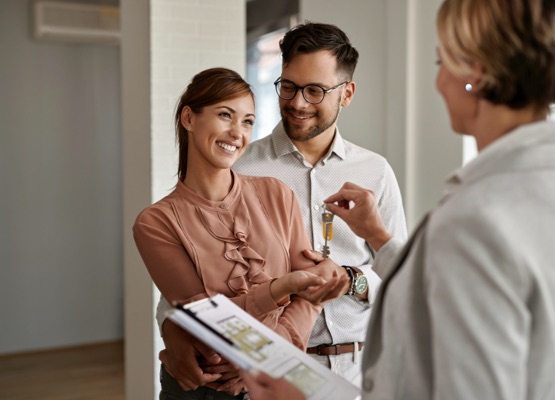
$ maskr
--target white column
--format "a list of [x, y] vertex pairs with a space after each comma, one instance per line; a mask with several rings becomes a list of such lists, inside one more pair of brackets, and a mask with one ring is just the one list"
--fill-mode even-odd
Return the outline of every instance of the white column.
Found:
[[135, 246], [131, 232], [132, 225], [139, 211], [151, 202], [151, 153], [150, 54], [150, 25], [149, 0], [120, 0], [122, 35], [121, 52], [122, 112], [123, 203], [124, 285], [125, 385], [126, 399], [155, 399], [154, 378], [154, 356], [153, 297], [153, 286]]

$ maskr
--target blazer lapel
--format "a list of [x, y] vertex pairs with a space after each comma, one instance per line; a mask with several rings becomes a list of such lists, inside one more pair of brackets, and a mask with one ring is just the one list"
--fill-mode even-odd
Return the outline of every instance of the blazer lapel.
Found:
[[400, 252], [393, 261], [391, 267], [382, 282], [375, 301], [370, 319], [369, 328], [367, 332], [366, 343], [363, 360], [363, 370], [366, 370], [367, 366], [372, 365], [378, 357], [381, 351], [382, 345], [382, 330], [379, 328], [383, 310], [382, 306], [388, 285], [392, 278], [402, 266], [408, 255], [416, 239], [427, 224], [430, 213], [428, 212], [423, 218]]

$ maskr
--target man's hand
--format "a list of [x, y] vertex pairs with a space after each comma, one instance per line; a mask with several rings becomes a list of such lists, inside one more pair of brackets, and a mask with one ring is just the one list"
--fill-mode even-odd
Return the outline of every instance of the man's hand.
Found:
[[306, 270], [298, 270], [289, 273], [273, 281], [270, 286], [270, 289], [273, 299], [278, 303], [282, 302], [287, 296], [296, 295], [308, 301], [317, 306], [321, 306], [325, 302], [332, 300], [341, 296], [343, 288], [348, 278], [343, 274], [339, 275], [337, 272], [333, 272], [330, 278], [326, 280], [322, 277]]
[[260, 371], [251, 371], [252, 372], [242, 371], [241, 374], [248, 389], [251, 400], [306, 400], [306, 398], [302, 392], [286, 380], [282, 378], [274, 378]]
[[[326, 209], [345, 221], [352, 231], [357, 235], [362, 238], [377, 252], [391, 237], [382, 220], [374, 193], [347, 181], [343, 186], [339, 192], [325, 199]], [[355, 204], [351, 209], [350, 205], [351, 203]]]
[[160, 352], [159, 358], [168, 373], [176, 379], [183, 390], [193, 390], [208, 383], [221, 379], [222, 373], [212, 373], [203, 371], [198, 362], [198, 358], [204, 358], [204, 365], [221, 363], [221, 357], [211, 349], [179, 327], [171, 321], [167, 319], [163, 325], [163, 338], [166, 348]]

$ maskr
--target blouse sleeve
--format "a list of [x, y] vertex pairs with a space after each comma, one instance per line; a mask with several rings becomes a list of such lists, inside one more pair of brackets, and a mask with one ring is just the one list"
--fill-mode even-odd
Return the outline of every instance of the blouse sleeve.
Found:
[[[280, 195], [273, 193], [271, 201], [280, 201], [290, 206], [281, 215], [269, 213], [270, 219], [275, 218], [273, 222], [275, 227], [281, 227], [281, 234], [288, 239], [290, 263], [287, 267], [287, 271], [293, 271], [302, 270], [315, 265], [313, 261], [306, 259], [302, 253], [306, 249], [312, 249], [304, 224], [297, 198], [290, 189], [280, 182], [281, 191]], [[272, 328], [299, 348], [305, 350], [314, 324], [322, 308], [313, 305], [309, 302], [293, 295], [291, 299]], [[252, 309], [256, 307], [255, 301], [247, 308]], [[255, 300], [257, 293], [252, 293], [252, 297], [247, 298]], [[275, 204], [274, 210], [279, 210], [279, 206]]]

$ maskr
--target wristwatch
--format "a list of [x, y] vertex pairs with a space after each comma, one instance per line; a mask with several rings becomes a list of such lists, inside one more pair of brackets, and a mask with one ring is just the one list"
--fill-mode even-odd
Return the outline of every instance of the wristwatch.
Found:
[[346, 270], [349, 277], [351, 281], [351, 285], [347, 295], [351, 295], [360, 294], [364, 293], [368, 287], [368, 283], [367, 279], [359, 268], [355, 267], [347, 266], [343, 266]]

